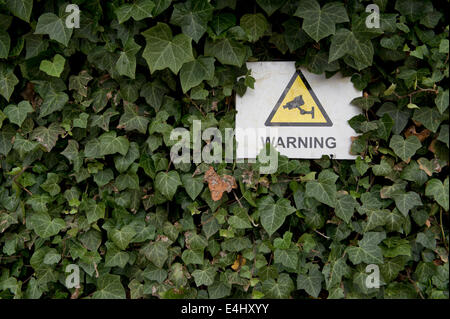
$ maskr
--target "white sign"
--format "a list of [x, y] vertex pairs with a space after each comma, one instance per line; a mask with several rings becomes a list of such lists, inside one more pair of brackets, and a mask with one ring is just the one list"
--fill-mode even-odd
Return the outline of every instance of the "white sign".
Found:
[[336, 159], [355, 159], [350, 153], [351, 137], [357, 135], [347, 121], [360, 113], [360, 108], [349, 104], [355, 98], [361, 96], [361, 92], [355, 89], [349, 78], [344, 78], [339, 73], [328, 79], [323, 75], [313, 74], [303, 69], [296, 71], [294, 62], [248, 62], [247, 66], [255, 80], [254, 89], [249, 88], [243, 97], [236, 95], [236, 106], [237, 110], [236, 123], [237, 158], [255, 158], [268, 141], [283, 155], [293, 158], [302, 158], [313, 159], [320, 158], [324, 155], [329, 155]]

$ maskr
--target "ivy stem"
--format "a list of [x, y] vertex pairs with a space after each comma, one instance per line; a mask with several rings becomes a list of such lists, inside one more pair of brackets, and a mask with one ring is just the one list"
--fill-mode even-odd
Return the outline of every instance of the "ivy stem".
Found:
[[443, 224], [442, 219], [442, 207], [440, 210], [440, 227], [443, 239], [444, 244], [448, 254], [449, 250], [449, 249], [447, 244], [444, 230], [442, 224]]

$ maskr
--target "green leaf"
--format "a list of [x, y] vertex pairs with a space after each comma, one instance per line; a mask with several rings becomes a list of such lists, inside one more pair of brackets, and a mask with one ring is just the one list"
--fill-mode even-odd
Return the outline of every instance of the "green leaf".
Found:
[[260, 13], [255, 14], [246, 14], [242, 16], [240, 21], [240, 25], [247, 35], [250, 41], [251, 42], [255, 42], [264, 35], [267, 30], [269, 29], [269, 25], [265, 17]]
[[141, 46], [136, 43], [132, 37], [126, 43], [123, 50], [120, 54], [119, 58], [118, 58], [115, 66], [117, 70], [120, 75], [125, 75], [135, 80], [136, 60], [136, 54], [140, 51]]
[[204, 54], [207, 56], [212, 56], [216, 58], [221, 63], [240, 67], [243, 65], [250, 49], [244, 45], [236, 41], [227, 38], [215, 41], [213, 41], [208, 38], [205, 44]]
[[394, 104], [390, 102], [385, 102], [380, 108], [377, 112], [376, 114], [380, 117], [384, 116], [386, 114], [394, 121], [393, 132], [395, 134], [400, 134], [406, 126], [410, 116], [410, 111], [402, 110]]
[[444, 143], [449, 147], [449, 125], [442, 125], [439, 133], [438, 140]]
[[336, 201], [336, 206], [335, 204], [336, 212], [336, 216], [337, 216], [343, 220], [348, 224], [350, 222], [355, 210], [355, 208], [359, 206], [355, 199], [349, 195], [344, 195], [339, 197]]
[[197, 286], [198, 287], [202, 285], [209, 286], [213, 284], [214, 283], [214, 279], [216, 275], [217, 271], [215, 267], [208, 266], [202, 269], [196, 269], [193, 273], [192, 271], [192, 275], [194, 278], [195, 282]]
[[391, 138], [389, 146], [395, 153], [398, 156], [404, 161], [408, 161], [416, 152], [421, 146], [420, 140], [416, 136], [412, 135], [405, 139], [399, 135], [395, 135]]
[[35, 230], [36, 234], [43, 238], [47, 238], [55, 235], [59, 233], [66, 226], [64, 220], [58, 218], [52, 219], [48, 213], [44, 212], [39, 212], [31, 214], [30, 221], [34, 230]]
[[185, 34], [191, 38], [198, 43], [200, 39], [207, 30], [207, 24], [212, 18], [213, 8], [209, 1], [205, 0], [188, 0], [185, 2], [176, 4], [173, 6], [174, 8], [170, 21], [170, 23], [181, 27], [183, 34]]
[[383, 257], [381, 248], [377, 245], [387, 236], [383, 233], [365, 232], [363, 239], [358, 241], [358, 246], [352, 246], [347, 248], [346, 250], [349, 256], [350, 261], [355, 265], [362, 263], [371, 264], [383, 264]]
[[122, 128], [128, 131], [136, 130], [143, 134], [146, 133], [149, 121], [146, 117], [138, 115], [138, 111], [137, 106], [127, 103], [126, 103], [124, 107], [125, 112], [123, 114], [120, 118], [118, 128]]
[[286, 267], [292, 269], [296, 269], [298, 264], [298, 257], [299, 253], [297, 248], [292, 248], [290, 249], [276, 249], [274, 253], [274, 262], [277, 263], [281, 264]]
[[129, 140], [124, 136], [117, 136], [116, 131], [108, 132], [102, 134], [99, 138], [99, 144], [100, 148], [99, 151], [102, 157], [103, 156], [118, 153], [125, 155], [127, 154], [129, 146]]
[[115, 12], [116, 15], [120, 24], [126, 21], [132, 17], [135, 21], [139, 21], [145, 18], [152, 17], [152, 12], [155, 7], [155, 3], [150, 0], [139, 0], [131, 4], [125, 4], [116, 9]]
[[163, 267], [166, 260], [167, 260], [168, 256], [167, 244], [163, 242], [157, 242], [159, 241], [148, 244], [145, 248], [144, 246], [144, 254], [148, 260], [152, 262], [156, 267], [161, 268]]
[[372, 62], [374, 51], [372, 44], [370, 40], [360, 40], [356, 38], [355, 34], [351, 31], [343, 28], [338, 30], [334, 36], [332, 36], [328, 63], [330, 63], [343, 57], [347, 55], [351, 56], [355, 61], [361, 65], [361, 67], [358, 67], [359, 70], [371, 65], [372, 65]]
[[268, 16], [270, 16], [281, 7], [282, 7], [286, 0], [256, 0], [257, 4], [266, 12]]
[[13, 105], [8, 105], [3, 111], [4, 113], [8, 118], [10, 122], [15, 124], [19, 126], [20, 127], [27, 116], [27, 113], [30, 113], [34, 111], [34, 110], [28, 101], [21, 101], [17, 106]]
[[314, 198], [320, 202], [332, 207], [335, 207], [336, 199], [336, 187], [335, 183], [338, 178], [338, 176], [329, 170], [325, 170], [320, 173], [317, 181], [308, 181], [306, 185], [306, 196]]
[[60, 181], [60, 179], [58, 175], [54, 173], [49, 173], [48, 172], [46, 181], [39, 186], [46, 191], [52, 196], [59, 194], [61, 190], [58, 184]]
[[335, 33], [335, 24], [338, 23], [348, 22], [349, 20], [347, 13], [343, 4], [338, 2], [333, 2], [325, 4], [321, 9], [320, 4], [315, 0], [301, 0], [294, 15], [304, 19], [302, 27], [309, 36], [317, 42], [326, 37]]
[[176, 75], [184, 63], [194, 60], [190, 38], [184, 34], [179, 34], [174, 37], [173, 38], [171, 28], [166, 24], [158, 22], [156, 26], [141, 33], [146, 38], [147, 44], [142, 55], [146, 60], [149, 66], [151, 73], [153, 73], [157, 70], [161, 70], [168, 68]]
[[73, 29], [65, 27], [65, 19], [59, 17], [53, 13], [44, 13], [39, 17], [38, 22], [36, 26], [35, 34], [48, 34], [52, 40], [54, 40], [64, 45], [64, 46], [68, 46], [69, 41], [72, 35]]
[[264, 293], [266, 298], [275, 299], [287, 299], [295, 288], [292, 280], [288, 274], [282, 273], [277, 280], [271, 278], [262, 282], [262, 289]]
[[444, 208], [445, 212], [449, 210], [449, 178], [447, 177], [444, 181], [444, 183], [437, 179], [432, 179], [428, 181], [426, 185], [425, 194], [426, 196], [434, 198], [435, 201]]
[[275, 202], [273, 198], [269, 196], [265, 196], [259, 200], [257, 204], [261, 222], [262, 225], [269, 235], [272, 235], [275, 231], [279, 229], [284, 222], [286, 217], [293, 213], [296, 209], [292, 207], [290, 201], [286, 199], [282, 198]]
[[33, 6], [33, 0], [5, 0], [8, 8], [11, 12], [12, 14], [26, 22], [30, 22], [30, 18]]
[[408, 213], [412, 208], [423, 205], [419, 195], [417, 193], [413, 192], [408, 192], [406, 193], [393, 196], [394, 200], [399, 211], [406, 217]]
[[414, 120], [421, 123], [428, 129], [435, 133], [436, 133], [442, 120], [442, 116], [436, 108], [424, 107], [419, 108], [421, 109], [417, 109], [414, 111], [413, 120]]
[[40, 111], [39, 117], [41, 118], [53, 113], [54, 112], [61, 110], [69, 100], [69, 98], [67, 94], [63, 92], [58, 92], [51, 90], [44, 95], [43, 100], [44, 100], [41, 106]]
[[18, 79], [13, 72], [13, 68], [7, 67], [3, 64], [0, 63], [0, 93], [8, 102], [14, 90], [15, 85], [19, 83]]
[[117, 229], [112, 229], [111, 232], [111, 239], [113, 242], [119, 249], [124, 250], [127, 248], [132, 239], [136, 234], [136, 233], [135, 229], [131, 226], [130, 225], [126, 225], [119, 230]]
[[10, 47], [10, 42], [11, 42], [9, 34], [5, 31], [4, 30], [0, 30], [0, 59], [4, 59], [8, 58]]
[[308, 263], [308, 275], [299, 274], [297, 278], [297, 289], [303, 289], [310, 295], [315, 298], [317, 298], [322, 288], [323, 276], [319, 269], [319, 266], [314, 264]]
[[41, 126], [33, 130], [31, 137], [32, 139], [37, 141], [45, 148], [47, 152], [50, 152], [53, 147], [55, 146], [58, 139], [58, 136], [64, 134], [64, 130], [61, 127], [59, 123], [52, 123], [48, 128], [46, 127]]
[[178, 187], [178, 186], [182, 185], [178, 172], [174, 171], [170, 171], [168, 172], [160, 172], [156, 175], [155, 182], [155, 186], [157, 190], [161, 192], [164, 196], [170, 200], [172, 200], [173, 195], [175, 194]]
[[92, 296], [92, 298], [97, 299], [125, 299], [126, 295], [125, 290], [121, 282], [119, 275], [104, 274], [97, 279], [97, 289]]
[[215, 59], [211, 57], [200, 57], [195, 60], [184, 64], [180, 72], [180, 79], [183, 91], [184, 94], [190, 89], [200, 84], [205, 80], [212, 80], [214, 76], [214, 63]]
[[193, 177], [192, 174], [183, 174], [181, 180], [182, 180], [182, 184], [191, 199], [194, 200], [196, 199], [198, 195], [202, 192], [204, 183], [202, 177]]
[[53, 59], [53, 61], [43, 60], [41, 62], [40, 66], [40, 70], [45, 72], [46, 73], [51, 76], [57, 77], [61, 77], [60, 76], [64, 69], [65, 62], [65, 58], [62, 56], [58, 54], [56, 54]]

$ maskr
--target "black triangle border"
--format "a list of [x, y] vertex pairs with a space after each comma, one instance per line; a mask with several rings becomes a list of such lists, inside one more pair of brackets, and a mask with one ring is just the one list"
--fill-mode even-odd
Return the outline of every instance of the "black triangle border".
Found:
[[[266, 121], [264, 126], [323, 126], [328, 127], [333, 126], [333, 123], [324, 109], [310, 85], [300, 70], [294, 72], [294, 74], [282, 94]], [[277, 122], [273, 123], [271, 121], [273, 117], [283, 101], [297, 77], [299, 75], [301, 79], [310, 93], [313, 99], [318, 107], [322, 113], [327, 122], [325, 123], [297, 123]]]

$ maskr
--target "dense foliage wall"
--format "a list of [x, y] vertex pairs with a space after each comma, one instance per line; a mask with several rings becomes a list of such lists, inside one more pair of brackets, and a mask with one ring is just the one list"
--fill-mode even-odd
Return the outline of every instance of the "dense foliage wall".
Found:
[[[70, 3], [56, 0], [0, 0], [0, 298], [313, 298], [448, 298], [449, 145], [448, 30], [447, 1], [413, 0], [339, 0], [335, 2], [311, 0], [265, 0], [247, 1], [225, 0], [146, 0], [126, 1], [74, 0], [81, 18], [77, 29], [76, 8], [65, 10]], [[356, 132], [351, 151], [359, 156], [356, 161], [318, 160], [290, 160], [280, 155], [278, 173], [260, 176], [257, 164], [174, 165], [170, 159], [170, 132], [177, 127], [189, 128], [195, 120], [201, 120], [203, 127], [234, 128], [235, 95], [250, 90], [254, 83], [245, 61], [293, 60], [310, 71], [328, 76], [342, 71], [363, 94], [353, 101], [363, 112], [349, 122]], [[366, 265], [378, 265], [380, 272], [380, 288], [366, 288]], [[381, 12], [379, 28], [366, 28], [366, 6], [376, 4]], [[67, 265], [80, 267], [80, 288], [66, 288]]]

